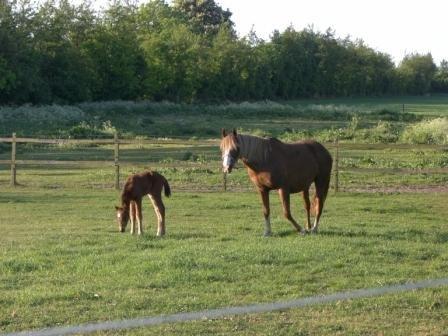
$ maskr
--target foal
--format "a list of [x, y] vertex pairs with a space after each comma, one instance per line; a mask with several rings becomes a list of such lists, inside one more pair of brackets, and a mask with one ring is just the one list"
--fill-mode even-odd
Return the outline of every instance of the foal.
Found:
[[120, 232], [124, 232], [130, 218], [131, 221], [131, 234], [135, 233], [135, 223], [137, 220], [137, 231], [140, 236], [143, 233], [142, 216], [142, 197], [148, 195], [153, 205], [158, 221], [157, 237], [165, 235], [165, 207], [162, 201], [162, 188], [167, 198], [171, 195], [171, 189], [165, 177], [154, 171], [148, 171], [141, 173], [132, 175], [127, 180], [124, 186], [121, 196], [121, 206], [116, 206], [117, 214], [117, 220]]

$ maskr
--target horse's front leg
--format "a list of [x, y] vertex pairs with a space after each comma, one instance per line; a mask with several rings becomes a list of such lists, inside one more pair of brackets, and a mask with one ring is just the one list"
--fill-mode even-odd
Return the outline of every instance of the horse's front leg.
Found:
[[142, 235], [143, 233], [142, 220], [142, 200], [140, 199], [136, 201], [137, 213], [138, 232], [138, 235]]
[[267, 190], [259, 190], [262, 201], [263, 207], [263, 213], [265, 221], [264, 236], [266, 237], [271, 236], [272, 232], [271, 230], [270, 215], [269, 195], [269, 191]]
[[290, 193], [284, 189], [279, 189], [279, 193], [283, 207], [283, 213], [286, 219], [288, 219], [290, 222], [300, 234], [304, 234], [307, 232], [306, 231], [302, 229], [299, 225], [294, 219], [291, 214], [290, 207]]

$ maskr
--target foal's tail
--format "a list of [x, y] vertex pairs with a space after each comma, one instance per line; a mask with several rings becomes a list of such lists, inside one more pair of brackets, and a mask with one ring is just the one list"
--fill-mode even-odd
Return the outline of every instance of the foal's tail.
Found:
[[165, 196], [168, 197], [172, 196], [171, 195], [171, 189], [169, 184], [166, 178], [162, 176], [163, 183]]

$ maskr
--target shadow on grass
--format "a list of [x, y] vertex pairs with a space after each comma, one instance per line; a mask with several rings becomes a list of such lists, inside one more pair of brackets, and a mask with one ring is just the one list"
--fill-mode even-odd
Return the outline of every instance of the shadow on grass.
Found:
[[385, 231], [382, 233], [375, 232], [375, 233], [363, 231], [346, 231], [328, 230], [324, 230], [320, 231], [318, 235], [333, 237], [362, 238], [372, 238], [381, 240], [394, 241], [404, 241], [425, 242], [444, 243], [448, 242], [448, 233], [440, 233], [432, 231], [428, 231], [412, 229], [411, 230], [395, 231]]

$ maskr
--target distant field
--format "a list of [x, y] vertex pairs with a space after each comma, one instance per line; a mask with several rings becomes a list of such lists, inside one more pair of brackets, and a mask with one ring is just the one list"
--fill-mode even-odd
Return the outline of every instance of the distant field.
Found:
[[432, 116], [447, 116], [448, 114], [447, 106], [448, 102], [448, 95], [435, 95], [431, 96], [422, 96], [382, 97], [350, 98], [352, 99], [344, 98], [322, 100], [298, 101], [291, 104], [307, 105], [311, 103], [321, 105], [329, 104], [338, 105], [343, 105], [357, 107], [362, 111], [366, 112], [382, 108], [403, 112], [403, 104], [404, 106], [404, 112], [422, 114]]
[[[319, 236], [298, 237], [282, 217], [278, 197], [272, 196], [272, 217], [274, 236], [268, 239], [262, 237], [262, 219], [258, 197], [253, 193], [184, 193], [173, 188], [173, 197], [165, 201], [167, 208], [167, 237], [162, 239], [155, 238], [155, 217], [147, 201], [144, 208], [145, 236], [138, 237], [117, 233], [113, 207], [118, 201], [118, 193], [111, 189], [93, 189], [79, 186], [60, 189], [21, 187], [13, 189], [3, 187], [0, 196], [0, 207], [2, 234], [0, 238], [0, 331], [7, 332], [104, 320], [128, 318], [291, 299], [346, 290], [443, 277], [448, 276], [448, 236], [446, 194], [342, 194], [329, 196]], [[356, 300], [282, 312], [123, 331], [120, 335], [170, 334], [189, 335], [234, 333], [240, 335], [267, 334], [298, 335], [332, 335], [393, 333], [394, 335], [427, 334], [440, 335], [447, 331], [448, 287], [368, 299]], [[295, 196], [292, 203], [294, 216], [302, 223], [304, 217], [300, 197]]]
[[355, 114], [359, 116], [362, 127], [371, 127], [381, 120], [390, 120], [400, 126], [415, 119], [448, 116], [448, 94], [438, 96], [420, 97], [366, 98], [309, 100], [281, 102], [248, 102], [213, 105], [198, 104], [188, 105], [184, 104], [140, 102], [113, 102], [87, 103], [71, 106], [31, 107], [27, 106], [16, 108], [4, 107], [0, 109], [0, 136], [9, 136], [13, 131], [23, 136], [86, 137], [111, 136], [115, 130], [128, 137], [142, 136], [147, 137], [183, 137], [216, 138], [219, 134], [221, 128], [239, 128], [246, 131], [277, 136], [290, 131], [306, 131], [344, 128]]

